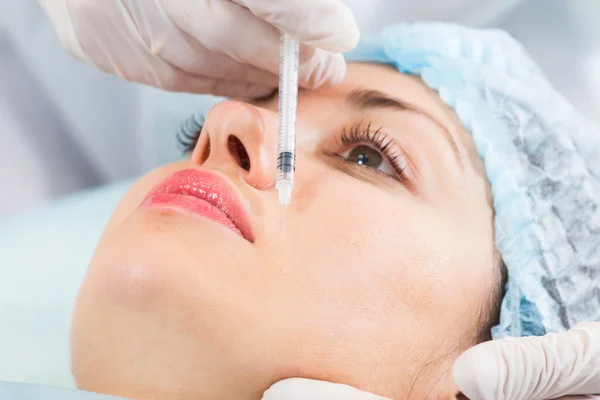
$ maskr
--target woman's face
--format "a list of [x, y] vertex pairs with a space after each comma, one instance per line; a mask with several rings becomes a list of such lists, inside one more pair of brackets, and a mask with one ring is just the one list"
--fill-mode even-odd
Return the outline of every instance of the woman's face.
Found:
[[278, 134], [277, 97], [253, 104], [231, 101], [221, 103], [210, 110], [198, 141], [188, 159], [153, 170], [132, 187], [117, 208], [103, 236], [82, 287], [75, 310], [72, 335], [73, 372], [81, 389], [144, 399], [260, 399], [262, 391], [278, 380], [290, 377], [305, 377], [349, 384], [391, 398], [446, 397], [454, 394], [449, 372], [454, 358], [477, 340], [481, 314], [495, 284], [492, 215], [486, 178], [470, 137], [449, 108], [419, 80], [382, 65], [351, 64], [345, 81], [333, 89], [299, 92], [295, 182], [291, 204], [284, 211], [279, 204], [275, 180]]

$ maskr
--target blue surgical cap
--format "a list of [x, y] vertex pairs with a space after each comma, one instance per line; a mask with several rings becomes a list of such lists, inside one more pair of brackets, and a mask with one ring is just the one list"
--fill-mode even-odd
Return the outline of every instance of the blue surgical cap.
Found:
[[376, 39], [364, 39], [354, 51], [346, 55], [349, 61], [366, 61], [393, 65], [401, 72], [418, 76], [442, 98], [456, 113], [465, 127], [471, 132], [478, 152], [484, 163], [493, 198], [496, 248], [500, 251], [508, 272], [505, 295], [502, 302], [499, 324], [492, 329], [493, 337], [541, 335], [566, 330], [580, 322], [600, 320], [600, 130], [580, 115], [549, 83], [523, 47], [505, 32], [498, 30], [478, 30], [445, 23], [412, 23], [390, 26]]

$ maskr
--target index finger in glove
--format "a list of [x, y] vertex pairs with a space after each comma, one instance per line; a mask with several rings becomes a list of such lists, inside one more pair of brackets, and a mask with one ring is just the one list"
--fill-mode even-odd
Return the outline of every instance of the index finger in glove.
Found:
[[278, 382], [271, 386], [263, 395], [262, 400], [364, 400], [390, 400], [390, 399], [382, 397], [369, 393], [361, 391], [348, 385], [338, 384], [317, 380], [298, 378], [290, 378]]
[[[223, 54], [242, 64], [252, 65], [275, 75], [279, 75], [280, 51], [280, 31], [266, 20], [254, 14], [239, 1], [221, 0], [206, 2], [183, 0], [162, 0], [160, 4], [165, 15], [191, 38], [197, 41], [210, 51]], [[335, 85], [345, 76], [346, 66], [342, 55], [332, 53], [305, 43], [300, 43], [299, 82], [300, 87], [312, 89], [327, 85]], [[280, 3], [287, 3], [287, 1], [272, 1], [268, 2], [275, 8]]]
[[357, 45], [359, 37], [359, 30], [352, 11], [340, 0], [233, 0], [234, 2], [247, 8], [255, 15], [284, 31], [304, 43], [330, 52], [339, 53], [350, 51]]
[[465, 395], [472, 400], [494, 400], [511, 399], [542, 400], [553, 399], [567, 395], [600, 395], [600, 323], [581, 324], [565, 333], [559, 334], [551, 334], [541, 337], [528, 337], [494, 341], [483, 343], [468, 350], [456, 360], [453, 371], [455, 382]]

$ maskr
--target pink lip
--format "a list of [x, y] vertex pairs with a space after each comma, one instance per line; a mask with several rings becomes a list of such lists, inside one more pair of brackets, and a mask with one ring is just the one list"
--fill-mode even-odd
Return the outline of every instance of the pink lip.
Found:
[[249, 218], [235, 192], [225, 179], [213, 172], [194, 169], [186, 169], [174, 173], [150, 191], [142, 203], [143, 207], [161, 206], [180, 211], [197, 214], [224, 225], [249, 241], [254, 242]]

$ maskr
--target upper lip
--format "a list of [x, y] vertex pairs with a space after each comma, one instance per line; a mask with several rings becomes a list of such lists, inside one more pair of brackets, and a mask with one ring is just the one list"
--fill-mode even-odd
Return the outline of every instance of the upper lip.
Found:
[[198, 198], [207, 202], [224, 213], [233, 223], [239, 230], [244, 238], [250, 242], [254, 242], [254, 238], [249, 217], [236, 192], [230, 184], [220, 174], [206, 170], [190, 169], [185, 169], [174, 173], [149, 192], [147, 198], [160, 193], [164, 193], [179, 194]]

